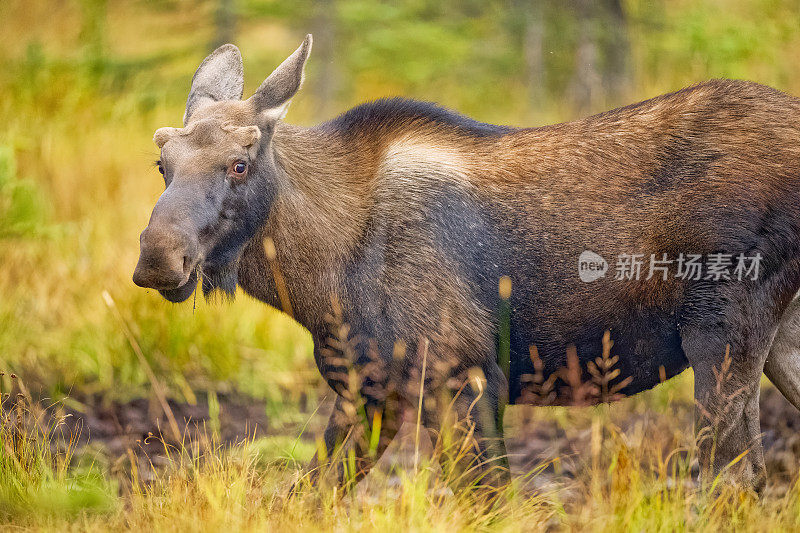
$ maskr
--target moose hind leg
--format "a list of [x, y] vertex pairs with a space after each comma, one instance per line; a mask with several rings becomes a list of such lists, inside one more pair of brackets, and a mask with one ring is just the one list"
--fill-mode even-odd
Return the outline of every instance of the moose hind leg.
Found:
[[764, 367], [764, 373], [786, 399], [800, 410], [800, 299], [795, 299], [784, 313]]
[[710, 481], [720, 474], [742, 486], [759, 491], [763, 489], [767, 477], [760, 438], [759, 403], [760, 381], [766, 350], [755, 348], [751, 339], [741, 338], [741, 333], [713, 331], [695, 329], [682, 332], [684, 350], [694, 370], [696, 414], [696, 424], [701, 470], [701, 480]]

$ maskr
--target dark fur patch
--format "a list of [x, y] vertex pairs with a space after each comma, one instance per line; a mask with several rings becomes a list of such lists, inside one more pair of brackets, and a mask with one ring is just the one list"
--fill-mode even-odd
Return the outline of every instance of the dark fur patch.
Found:
[[401, 98], [383, 98], [354, 107], [338, 117], [320, 126], [321, 128], [328, 129], [347, 134], [363, 133], [372, 130], [389, 130], [399, 126], [412, 128], [414, 124], [440, 125], [455, 128], [462, 134], [478, 137], [489, 137], [500, 136], [515, 131], [514, 127], [484, 123], [465, 116], [433, 103]]

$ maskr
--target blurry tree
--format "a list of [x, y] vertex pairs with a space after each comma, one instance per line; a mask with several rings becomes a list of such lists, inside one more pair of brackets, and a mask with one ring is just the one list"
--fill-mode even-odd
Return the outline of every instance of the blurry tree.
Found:
[[610, 97], [612, 103], [617, 103], [628, 96], [632, 85], [631, 49], [628, 18], [622, 0], [603, 0], [601, 4], [602, 8], [601, 14], [606, 32], [606, 40], [605, 45], [606, 59], [603, 79], [605, 91]]
[[545, 4], [549, 0], [515, 0], [509, 11], [511, 15], [508, 22], [510, 31], [517, 34], [516, 39], [521, 50], [521, 56], [524, 68], [525, 83], [532, 106], [541, 106], [546, 98], [546, 73], [544, 57], [545, 22]]
[[338, 94], [340, 79], [340, 66], [337, 60], [337, 28], [339, 24], [337, 13], [337, 0], [316, 0], [309, 26], [314, 36], [314, 48], [315, 60], [318, 65], [314, 81], [311, 85], [315, 101], [318, 116], [327, 117], [334, 113], [335, 101]]
[[548, 107], [554, 100], [560, 100], [575, 112], [583, 114], [624, 101], [632, 85], [631, 51], [628, 16], [622, 0], [514, 0], [507, 8], [506, 27], [519, 67], [520, 79], [525, 85], [532, 108]]
[[569, 93], [572, 98], [575, 110], [582, 114], [594, 111], [601, 107], [618, 103], [626, 98], [631, 85], [630, 52], [630, 44], [627, 19], [621, 0], [573, 0], [569, 5], [577, 21], [577, 43], [575, 51], [575, 65]]
[[599, 22], [600, 4], [592, 0], [572, 0], [571, 8], [577, 21], [578, 42], [575, 52], [575, 66], [569, 91], [576, 111], [584, 115], [596, 107], [602, 96], [602, 81], [601, 74], [598, 70], [599, 64], [599, 45], [598, 40], [600, 28]]
[[217, 0], [217, 5], [215, 15], [215, 28], [214, 41], [211, 48], [212, 50], [226, 43], [234, 43], [236, 38], [237, 17], [235, 0]]

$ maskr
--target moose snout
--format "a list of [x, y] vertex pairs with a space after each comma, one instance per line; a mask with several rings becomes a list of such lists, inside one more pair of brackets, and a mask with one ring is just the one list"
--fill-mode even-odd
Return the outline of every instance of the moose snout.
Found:
[[155, 226], [151, 224], [142, 233], [140, 237], [140, 256], [132, 278], [134, 283], [140, 287], [164, 290], [174, 289], [182, 286], [188, 281], [191, 273], [198, 261], [198, 248], [197, 241], [179, 227], [173, 225], [167, 226]]

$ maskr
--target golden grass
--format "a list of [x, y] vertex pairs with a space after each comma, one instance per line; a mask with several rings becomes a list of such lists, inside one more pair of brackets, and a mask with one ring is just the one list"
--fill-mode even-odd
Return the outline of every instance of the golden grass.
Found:
[[[640, 408], [633, 399], [608, 407], [532, 411], [541, 421], [561, 417], [564, 431], [589, 432], [590, 449], [574, 476], [554, 475], [547, 461], [527, 475], [520, 475], [492, 499], [472, 486], [452, 493], [453, 479], [442, 479], [436, 456], [425, 455], [417, 468], [371, 477], [366, 484], [346, 493], [329, 489], [308, 489], [289, 497], [289, 486], [301, 475], [294, 461], [265, 455], [274, 450], [275, 440], [266, 448], [251, 440], [228, 446], [214, 445], [214, 437], [205, 437], [207, 448], [187, 442], [182, 448], [167, 448], [168, 462], [150, 481], [139, 480], [134, 468], [118, 496], [114, 485], [93, 474], [78, 474], [66, 467], [73, 450], [68, 446], [54, 453], [49, 444], [63, 437], [39, 424], [45, 417], [41, 411], [34, 417], [27, 410], [24, 423], [4, 423], [0, 432], [0, 516], [21, 528], [38, 530], [157, 531], [308, 531], [538, 531], [542, 530], [601, 531], [791, 531], [800, 526], [800, 486], [793, 482], [782, 494], [772, 493], [761, 499], [721, 484], [715, 492], [697, 489], [689, 467], [695, 454], [690, 443], [664, 456], [662, 445], [665, 437], [691, 443], [691, 436], [669, 421], [666, 411], [655, 415], [656, 423], [622, 431], [616, 422], [627, 419]], [[24, 441], [15, 428], [26, 428]], [[528, 414], [510, 410], [518, 417]], [[555, 463], [568, 458], [556, 456]]]
[[[144, 2], [64, 2], [11, 0], [0, 3], [0, 369], [24, 376], [30, 390], [59, 399], [71, 390], [114, 397], [141, 395], [150, 385], [144, 368], [149, 365], [170, 396], [191, 402], [194, 390], [238, 390], [270, 401], [274, 418], [300, 430], [303, 424], [293, 406], [301, 393], [317, 391], [307, 332], [275, 311], [242, 297], [233, 304], [168, 305], [154, 294], [133, 287], [129, 279], [138, 253], [137, 238], [163, 185], [151, 162], [158, 156], [150, 141], [154, 128], [179, 122], [188, 81], [211, 36], [211, 4], [182, 0], [158, 6]], [[526, 424], [553, 424], [573, 442], [589, 442], [578, 451], [544, 454], [540, 468], [508, 489], [491, 508], [482, 507], [468, 491], [451, 495], [437, 473], [436, 458], [424, 457], [419, 468], [388, 488], [377, 481], [346, 496], [312, 489], [289, 501], [286, 491], [315, 447], [283, 435], [227, 447], [217, 446], [194, 458], [188, 449], [174, 451], [152, 482], [114, 476], [86, 451], [74, 449], [75, 435], [61, 434], [58, 416], [50, 417], [29, 400], [19, 419], [16, 411], [0, 412], [0, 519], [5, 525], [40, 530], [150, 530], [523, 531], [556, 530], [629, 531], [794, 531], [800, 527], [800, 488], [794, 483], [769, 492], [762, 501], [726, 488], [711, 496], [692, 484], [693, 439], [686, 421], [691, 404], [690, 375], [648, 393], [605, 408], [508, 409], [509, 436], [522, 435]], [[637, 98], [650, 96], [716, 75], [750, 78], [800, 94], [798, 11], [790, 1], [694, 2], [670, 2], [656, 25], [634, 24], [631, 29]], [[516, 123], [570, 118], [564, 104], [528, 102], [518, 79], [476, 81], [474, 86], [440, 68], [441, 82], [404, 87], [393, 75], [403, 62], [381, 68], [367, 66], [353, 73], [353, 91], [335, 104], [337, 109], [391, 92], [440, 101], [489, 121]], [[254, 16], [240, 22], [248, 88], [253, 89], [306, 31], [290, 31], [285, 20]], [[328, 117], [312, 117], [315, 102], [302, 93], [289, 111], [292, 122], [311, 123]], [[636, 20], [648, 18], [648, 1], [625, 2]], [[371, 43], [383, 24], [362, 22], [358, 34]], [[472, 55], [461, 39], [461, 73], [467, 72]], [[13, 389], [9, 372], [1, 380], [4, 394]], [[420, 56], [413, 38], [403, 54]], [[138, 358], [132, 344], [138, 344], [147, 366]], [[106, 302], [104, 291], [116, 305], [118, 316]], [[489, 40], [487, 50], [507, 43]]]

